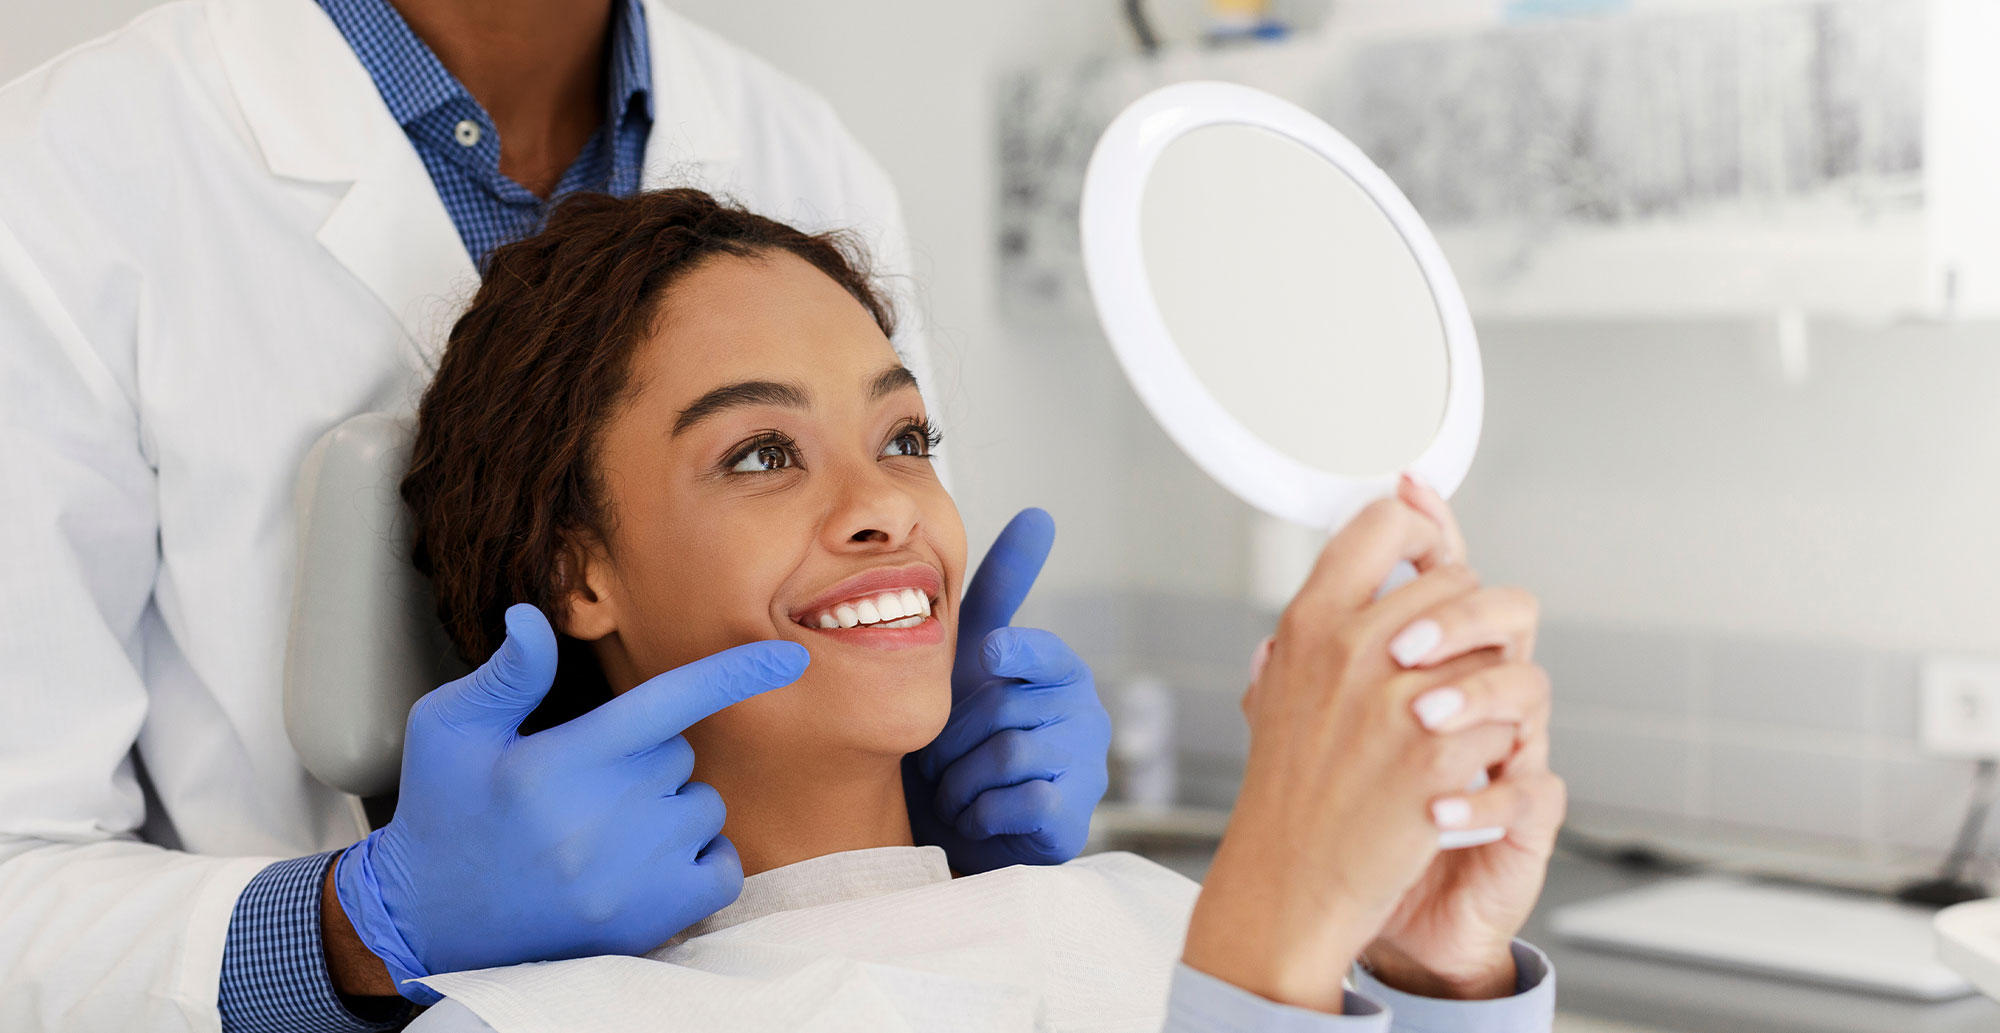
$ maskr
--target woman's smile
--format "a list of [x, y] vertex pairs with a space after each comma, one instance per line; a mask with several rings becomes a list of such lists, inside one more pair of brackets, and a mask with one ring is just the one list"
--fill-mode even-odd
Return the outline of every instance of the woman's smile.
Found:
[[842, 580], [791, 612], [792, 622], [837, 642], [880, 649], [903, 649], [943, 643], [943, 624], [936, 613], [944, 603], [944, 578], [934, 566], [923, 563], [873, 568]]

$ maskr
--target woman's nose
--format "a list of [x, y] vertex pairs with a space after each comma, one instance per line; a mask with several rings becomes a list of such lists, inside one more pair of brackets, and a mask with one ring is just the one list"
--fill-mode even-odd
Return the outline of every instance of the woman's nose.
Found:
[[844, 474], [837, 499], [825, 527], [826, 545], [837, 552], [859, 547], [898, 547], [913, 535], [919, 519], [919, 503], [907, 487], [896, 482], [877, 463], [869, 463]]

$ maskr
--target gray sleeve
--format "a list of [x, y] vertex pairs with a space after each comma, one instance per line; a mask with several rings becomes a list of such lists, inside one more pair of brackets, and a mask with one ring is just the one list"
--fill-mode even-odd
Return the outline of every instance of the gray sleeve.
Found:
[[1512, 949], [1517, 968], [1515, 996], [1493, 1000], [1477, 1001], [1445, 1000], [1415, 996], [1390, 988], [1359, 967], [1353, 981], [1358, 992], [1383, 1005], [1393, 1017], [1388, 1029], [1394, 1033], [1547, 1033], [1552, 1028], [1555, 1005], [1555, 975], [1546, 955], [1531, 945], [1516, 939]]
[[1342, 1015], [1333, 1015], [1275, 1002], [1182, 964], [1177, 965], [1172, 981], [1163, 1033], [1390, 1033], [1390, 1015], [1380, 1006], [1353, 991], [1345, 993]]
[[1518, 941], [1512, 947], [1517, 968], [1516, 995], [1496, 1000], [1464, 1001], [1423, 998], [1390, 988], [1363, 971], [1357, 971], [1354, 990], [1346, 992], [1342, 1015], [1330, 1015], [1273, 1002], [1181, 964], [1174, 973], [1164, 1033], [1547, 1033], [1552, 1028], [1555, 996], [1554, 974], [1546, 956], [1531, 945]]

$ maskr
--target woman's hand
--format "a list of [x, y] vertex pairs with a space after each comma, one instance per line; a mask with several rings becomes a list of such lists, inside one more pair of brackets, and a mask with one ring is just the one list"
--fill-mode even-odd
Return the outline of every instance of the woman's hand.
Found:
[[[1431, 669], [1474, 651], [1497, 652], [1499, 662], [1451, 687], [1414, 700], [1410, 718], [1436, 736], [1451, 736], [1492, 724], [1512, 729], [1514, 748], [1485, 790], [1451, 798], [1464, 801], [1464, 828], [1505, 827], [1507, 837], [1489, 845], [1440, 853], [1407, 892], [1361, 959], [1379, 980], [1408, 992], [1434, 997], [1477, 999], [1512, 995], [1516, 976], [1510, 945], [1538, 897], [1566, 803], [1565, 784], [1548, 769], [1549, 686], [1545, 674], [1532, 663], [1537, 608], [1533, 598], [1517, 591], [1490, 590], [1454, 599], [1425, 614], [1438, 630], [1417, 632], [1412, 638], [1436, 640], [1428, 651], [1397, 660], [1413, 670]], [[1444, 541], [1459, 543], [1456, 555], [1465, 555], [1456, 522], [1441, 496], [1405, 478], [1399, 498], [1440, 525]]]
[[[1252, 739], [1242, 790], [1190, 923], [1184, 958], [1189, 965], [1275, 1001], [1328, 1011], [1340, 1009], [1342, 976], [1352, 961], [1406, 905], [1410, 891], [1436, 858], [1439, 829], [1432, 802], [1461, 797], [1478, 774], [1500, 765], [1515, 752], [1515, 728], [1491, 721], [1445, 735], [1427, 731], [1412, 718], [1414, 702], [1432, 689], [1474, 685], [1505, 665], [1497, 649], [1479, 649], [1446, 661], [1406, 669], [1391, 658], [1391, 643], [1422, 617], [1481, 594], [1472, 571], [1450, 559], [1464, 554], [1446, 526], [1399, 499], [1371, 505], [1330, 543], [1284, 617], [1244, 702]], [[1378, 601], [1373, 597], [1397, 562], [1415, 562], [1420, 576]]]

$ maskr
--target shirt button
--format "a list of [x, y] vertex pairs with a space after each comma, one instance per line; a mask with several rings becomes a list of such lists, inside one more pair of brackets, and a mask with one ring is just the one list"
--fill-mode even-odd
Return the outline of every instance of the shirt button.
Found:
[[466, 119], [458, 122], [454, 128], [454, 136], [458, 143], [465, 147], [475, 147], [479, 142], [483, 133], [480, 127], [474, 120]]

